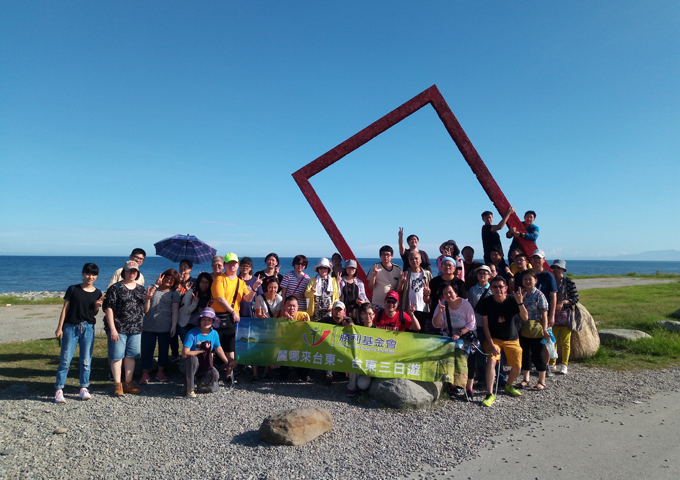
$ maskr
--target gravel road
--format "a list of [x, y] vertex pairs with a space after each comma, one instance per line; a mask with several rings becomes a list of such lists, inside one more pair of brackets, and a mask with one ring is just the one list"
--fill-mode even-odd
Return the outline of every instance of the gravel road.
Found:
[[[223, 388], [216, 394], [201, 395], [196, 399], [183, 398], [179, 377], [166, 384], [152, 383], [143, 388], [143, 395], [112, 398], [110, 390], [94, 391], [93, 399], [85, 403], [76, 399], [76, 389], [66, 390], [67, 404], [58, 406], [47, 397], [20, 391], [20, 386], [0, 393], [0, 478], [213, 478], [276, 479], [303, 478], [363, 478], [390, 479], [415, 473], [419, 478], [431, 478], [450, 473], [456, 464], [479, 455], [494, 437], [557, 415], [574, 424], [588, 418], [589, 409], [603, 406], [614, 412], [636, 400], [646, 400], [653, 394], [680, 390], [680, 369], [646, 372], [613, 372], [571, 364], [569, 376], [553, 376], [545, 392], [526, 392], [520, 399], [502, 395], [492, 408], [481, 407], [481, 392], [473, 403], [443, 400], [431, 410], [403, 412], [374, 408], [366, 398], [347, 399], [343, 382], [329, 387], [321, 384], [239, 383], [233, 391]], [[307, 445], [298, 447], [271, 446], [260, 441], [256, 431], [265, 417], [281, 409], [304, 406], [329, 409], [334, 418], [335, 429]], [[58, 428], [66, 428], [65, 435], [52, 433]]]

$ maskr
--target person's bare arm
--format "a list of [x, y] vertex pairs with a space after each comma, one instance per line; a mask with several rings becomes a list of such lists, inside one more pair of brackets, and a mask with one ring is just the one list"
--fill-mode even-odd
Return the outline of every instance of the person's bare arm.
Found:
[[107, 323], [109, 327], [111, 340], [114, 342], [118, 342], [118, 333], [115, 327], [113, 311], [110, 307], [105, 309], [105, 314]]
[[63, 336], [63, 325], [65, 320], [65, 316], [70, 304], [69, 300], [64, 300], [64, 304], [62, 309], [58, 323], [58, 326], [55, 332], [55, 334], [56, 338], [61, 339]]
[[406, 249], [405, 248], [403, 238], [403, 227], [399, 227], [398, 237], [398, 241], [399, 251], [400, 255], [404, 255]]
[[548, 332], [548, 312], [546, 311], [542, 311], [541, 314], [541, 324], [543, 329], [544, 337], [547, 340], [551, 340], [550, 334]]
[[[205, 351], [198, 349], [200, 350], [196, 350], [192, 351], [189, 347], [183, 346], [182, 354], [182, 358], [186, 358], [192, 356], [196, 356], [201, 354]], [[224, 362], [227, 363], [229, 362]]]
[[432, 319], [432, 323], [433, 327], [437, 328], [441, 328], [442, 324], [442, 321], [443, 309], [446, 308], [445, 303], [443, 299], [440, 299], [438, 304], [437, 311], [433, 317]]
[[495, 356], [500, 354], [500, 351], [498, 347], [493, 343], [488, 324], [488, 316], [483, 315], [482, 318], [483, 323], [483, 327], [487, 340], [491, 346], [491, 352], [487, 352]]
[[548, 328], [552, 328], [554, 324], [555, 320], [555, 312], [557, 300], [557, 292], [551, 292], [549, 296], [549, 305], [548, 324]]
[[491, 230], [493, 232], [495, 232], [504, 228], [510, 215], [515, 212], [514, 207], [510, 206], [504, 217], [502, 219], [500, 223], [496, 225], [492, 225]]

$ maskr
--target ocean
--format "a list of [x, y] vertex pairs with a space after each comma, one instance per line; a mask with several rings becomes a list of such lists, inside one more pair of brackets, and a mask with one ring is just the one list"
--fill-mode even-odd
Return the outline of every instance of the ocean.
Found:
[[[34, 291], [65, 291], [68, 286], [82, 281], [81, 273], [83, 264], [93, 262], [99, 266], [100, 275], [94, 285], [103, 291], [107, 286], [110, 278], [114, 271], [122, 266], [129, 257], [30, 256], [0, 256], [0, 293]], [[638, 273], [642, 274], [667, 273], [680, 273], [680, 262], [636, 261], [567, 260], [567, 270], [577, 275], [617, 274]], [[147, 284], [156, 280], [161, 272], [169, 268], [177, 269], [178, 265], [162, 257], [148, 256], [141, 268]], [[292, 258], [280, 258], [281, 267], [280, 271], [284, 274], [292, 269]], [[202, 271], [211, 271], [209, 262], [199, 265], [195, 265], [192, 274], [195, 278]], [[372, 264], [380, 260], [376, 258], [363, 258], [358, 260], [366, 272]], [[263, 257], [253, 258], [254, 271], [262, 270], [265, 266]], [[318, 258], [309, 258], [309, 266], [305, 272], [311, 275]], [[401, 259], [394, 261], [401, 266]]]

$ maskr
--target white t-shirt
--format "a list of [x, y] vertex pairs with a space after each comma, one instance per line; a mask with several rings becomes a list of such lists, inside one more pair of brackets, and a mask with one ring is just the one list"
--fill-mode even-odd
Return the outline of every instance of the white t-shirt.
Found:
[[409, 296], [409, 300], [410, 304], [415, 305], [417, 311], [426, 311], [426, 304], [423, 299], [423, 290], [424, 286], [423, 277], [423, 273], [422, 271], [419, 273], [410, 272]]
[[267, 302], [262, 294], [258, 296], [255, 302], [255, 309], [259, 309], [263, 310], [267, 318], [271, 318], [267, 305], [268, 304], [270, 310], [271, 308], [272, 315], [275, 315], [277, 311], [281, 309], [282, 303], [282, 299], [281, 295], [277, 294], [273, 302]]
[[[385, 295], [391, 290], [396, 290], [402, 273], [401, 267], [393, 263], [390, 271], [386, 270], [382, 265], [377, 277], [373, 291], [372, 304], [379, 306], [384, 306]], [[375, 265], [372, 265], [367, 276], [368, 280], [372, 279], [375, 269]]]

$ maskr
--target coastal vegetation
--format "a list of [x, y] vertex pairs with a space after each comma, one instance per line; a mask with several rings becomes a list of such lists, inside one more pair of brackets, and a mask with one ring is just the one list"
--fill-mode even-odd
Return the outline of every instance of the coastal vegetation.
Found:
[[63, 298], [59, 297], [49, 297], [33, 300], [26, 298], [15, 296], [4, 296], [0, 295], [0, 306], [4, 306], [9, 304], [14, 305], [60, 305], [64, 303]]

